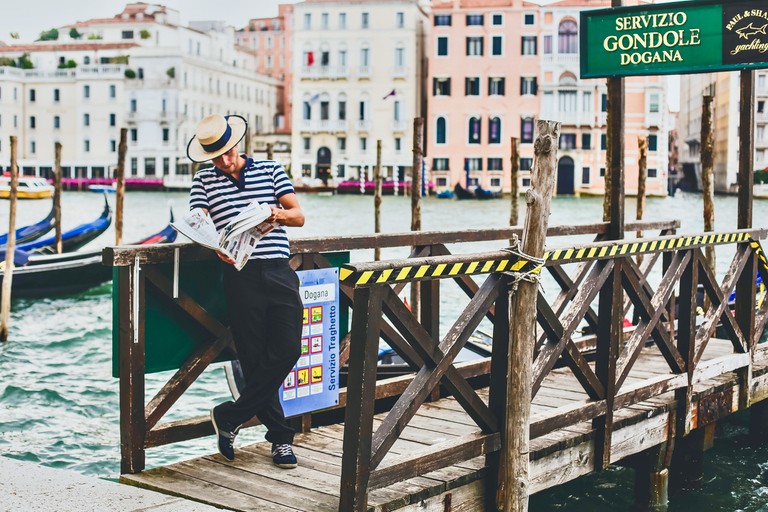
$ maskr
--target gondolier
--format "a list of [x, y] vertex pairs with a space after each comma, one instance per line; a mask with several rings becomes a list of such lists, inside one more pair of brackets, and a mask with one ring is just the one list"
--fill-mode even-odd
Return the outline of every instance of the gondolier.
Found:
[[246, 384], [236, 402], [228, 401], [211, 409], [211, 418], [218, 440], [218, 451], [229, 460], [235, 460], [233, 443], [241, 425], [255, 416], [267, 427], [266, 439], [272, 443], [272, 457], [275, 464], [284, 468], [296, 467], [297, 462], [291, 446], [295, 432], [286, 422], [278, 396], [279, 387], [299, 357], [303, 314], [302, 302], [299, 293], [299, 279], [288, 263], [289, 247], [285, 226], [301, 227], [304, 223], [304, 217], [293, 188], [282, 166], [273, 161], [255, 160], [237, 152], [237, 145], [246, 133], [247, 123], [241, 116], [212, 115], [200, 121], [187, 149], [187, 156], [194, 162], [212, 161], [215, 166], [201, 170], [194, 177], [190, 199], [190, 208], [202, 208], [209, 212], [219, 231], [242, 209], [255, 200], [270, 205], [273, 214], [267, 220], [278, 222], [279, 226], [262, 238], [244, 268], [238, 272], [233, 265], [234, 261], [219, 254], [226, 263], [223, 278], [231, 329]]

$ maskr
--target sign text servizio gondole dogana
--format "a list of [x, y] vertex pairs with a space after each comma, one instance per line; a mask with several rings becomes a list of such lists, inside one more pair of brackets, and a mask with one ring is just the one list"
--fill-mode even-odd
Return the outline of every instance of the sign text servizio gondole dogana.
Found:
[[768, 4], [765, 0], [723, 1], [700, 0], [692, 1], [585, 11], [581, 12], [581, 78], [620, 76], [694, 73], [768, 67]]

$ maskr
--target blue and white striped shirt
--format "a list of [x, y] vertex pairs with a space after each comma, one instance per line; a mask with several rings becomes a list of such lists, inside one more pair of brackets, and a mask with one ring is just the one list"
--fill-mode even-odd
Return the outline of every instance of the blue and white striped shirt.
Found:
[[[204, 208], [208, 210], [218, 230], [223, 229], [239, 212], [255, 200], [280, 208], [279, 198], [290, 193], [294, 193], [294, 189], [282, 166], [273, 161], [267, 160], [256, 161], [248, 157], [245, 166], [241, 169], [239, 182], [215, 167], [204, 169], [195, 174], [190, 194], [190, 208]], [[262, 238], [250, 258], [262, 259], [289, 258], [290, 250], [285, 226], [279, 226]]]

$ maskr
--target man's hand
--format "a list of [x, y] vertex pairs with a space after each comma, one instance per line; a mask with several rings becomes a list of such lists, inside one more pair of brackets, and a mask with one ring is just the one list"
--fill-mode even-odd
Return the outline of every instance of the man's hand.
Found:
[[286, 219], [285, 210], [278, 208], [274, 206], [270, 206], [271, 210], [271, 215], [265, 220], [268, 222], [276, 222], [279, 224], [284, 225]]
[[226, 263], [235, 265], [233, 264], [237, 263], [232, 259], [217, 251], [216, 253], [219, 258]]

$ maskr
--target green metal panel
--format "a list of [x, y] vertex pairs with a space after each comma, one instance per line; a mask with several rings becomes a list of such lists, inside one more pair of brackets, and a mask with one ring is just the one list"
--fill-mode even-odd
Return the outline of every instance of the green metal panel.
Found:
[[745, 0], [736, 3], [720, 0], [693, 1], [587, 11], [581, 12], [581, 78], [695, 73], [768, 67], [768, 6], [764, 0]]

